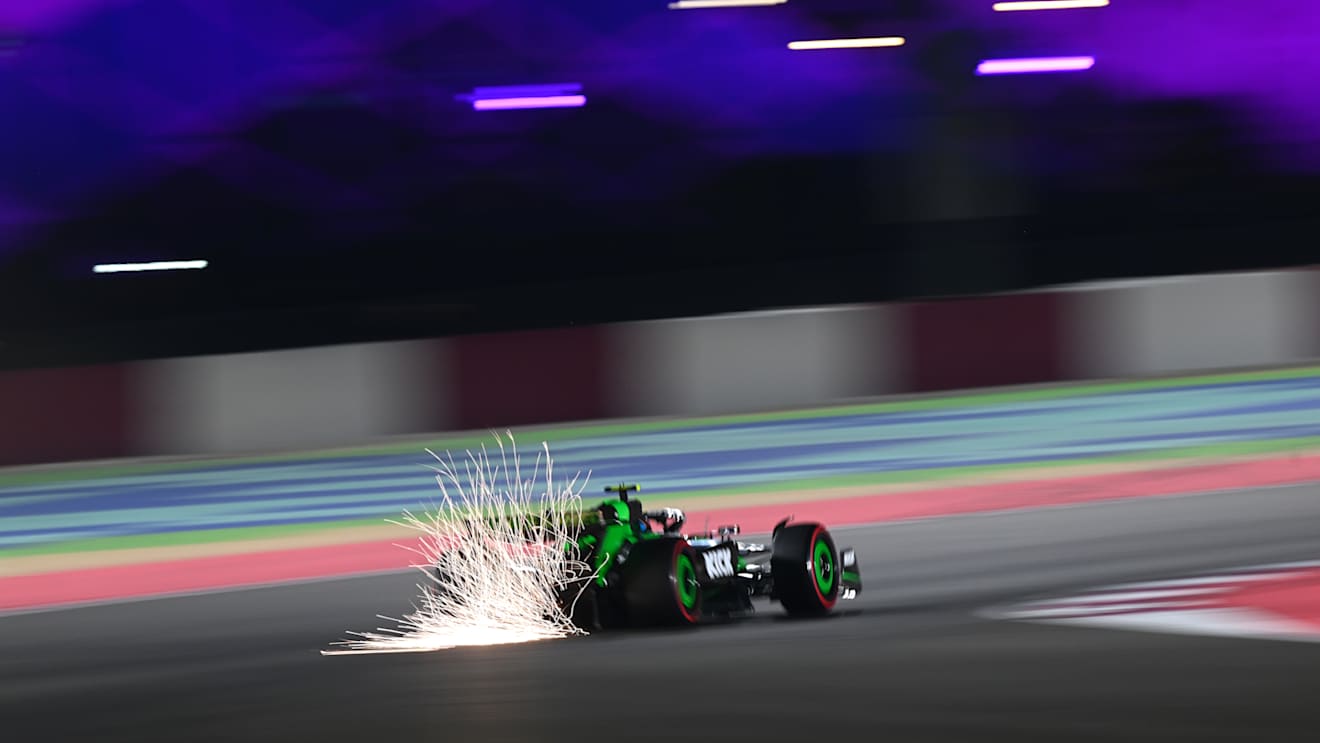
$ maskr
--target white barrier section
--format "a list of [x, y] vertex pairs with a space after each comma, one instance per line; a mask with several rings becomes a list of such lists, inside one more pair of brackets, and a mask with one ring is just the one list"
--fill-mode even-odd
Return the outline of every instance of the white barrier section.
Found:
[[1309, 360], [1317, 355], [1314, 278], [1308, 271], [1177, 277], [1081, 286], [1072, 288], [1067, 337], [1074, 376], [1081, 378], [1136, 376], [1292, 364]]
[[612, 328], [611, 350], [617, 369], [612, 374], [611, 407], [623, 416], [718, 414], [807, 405], [896, 391], [904, 354], [894, 309], [886, 307], [842, 307], [823, 309], [771, 311], [627, 324]]
[[228, 453], [326, 447], [359, 443], [383, 436], [434, 430], [443, 419], [441, 392], [449, 383], [435, 342], [406, 342], [338, 346], [175, 359], [143, 363], [137, 392], [143, 414], [142, 450], [165, 454]]
[[[455, 405], [474, 390], [460, 388], [455, 346], [445, 338], [187, 358], [133, 364], [132, 427], [135, 451], [145, 454], [220, 454], [318, 448], [362, 443], [386, 437], [453, 429]], [[604, 405], [608, 417], [705, 415], [763, 411], [910, 392], [917, 351], [909, 305], [891, 304], [767, 311], [611, 325], [603, 328], [606, 340], [589, 361], [602, 366]], [[1320, 271], [1302, 270], [1129, 280], [1050, 288], [1062, 300], [1048, 305], [1059, 313], [1060, 335], [1025, 339], [1025, 343], [1062, 344], [1067, 363], [1059, 381], [1194, 373], [1309, 363], [1320, 357]], [[982, 331], [970, 314], [943, 343], [960, 344]], [[510, 360], [525, 357], [525, 336], [513, 334], [503, 338]], [[564, 412], [565, 423], [600, 415], [599, 404], [584, 410]]]

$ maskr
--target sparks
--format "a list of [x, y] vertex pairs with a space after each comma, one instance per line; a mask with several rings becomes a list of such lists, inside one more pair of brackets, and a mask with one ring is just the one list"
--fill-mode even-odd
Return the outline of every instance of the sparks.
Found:
[[[417, 546], [407, 548], [421, 559], [413, 565], [427, 577], [413, 612], [400, 619], [379, 617], [398, 626], [369, 632], [349, 632], [355, 639], [334, 643], [339, 649], [321, 651], [325, 655], [430, 651], [465, 646], [480, 646], [528, 642], [586, 634], [574, 625], [560, 601], [561, 592], [567, 589], [571, 576], [590, 569], [573, 553], [569, 525], [580, 516], [582, 483], [577, 475], [565, 483], [555, 484], [548, 444], [543, 443], [532, 476], [524, 481], [511, 433], [508, 451], [500, 438], [497, 462], [492, 462], [485, 447], [469, 454], [461, 473], [450, 454], [442, 457], [427, 449], [440, 464], [434, 467], [442, 498], [438, 508], [419, 516], [407, 511], [398, 523], [421, 533]], [[544, 460], [544, 483], [537, 480]]]

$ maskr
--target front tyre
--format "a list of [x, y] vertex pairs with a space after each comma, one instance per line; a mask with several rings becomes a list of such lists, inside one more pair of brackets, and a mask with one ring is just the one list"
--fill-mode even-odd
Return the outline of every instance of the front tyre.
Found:
[[702, 597], [696, 569], [695, 552], [684, 539], [666, 539], [638, 541], [632, 548], [625, 565], [623, 591], [630, 623], [640, 626], [696, 625], [701, 615]]
[[774, 537], [771, 568], [775, 594], [787, 612], [795, 616], [819, 616], [831, 612], [838, 601], [842, 577], [839, 556], [832, 538], [824, 526], [816, 523], [801, 523], [783, 527]]

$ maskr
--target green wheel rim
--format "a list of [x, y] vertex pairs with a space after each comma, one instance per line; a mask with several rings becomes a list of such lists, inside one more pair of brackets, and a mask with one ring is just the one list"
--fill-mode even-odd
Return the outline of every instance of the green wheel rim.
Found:
[[829, 596], [836, 582], [835, 556], [827, 543], [822, 540], [817, 540], [813, 552], [813, 571], [816, 584], [822, 596]]
[[691, 609], [695, 607], [699, 590], [694, 563], [689, 555], [681, 553], [677, 556], [676, 565], [676, 577], [679, 599], [685, 609]]

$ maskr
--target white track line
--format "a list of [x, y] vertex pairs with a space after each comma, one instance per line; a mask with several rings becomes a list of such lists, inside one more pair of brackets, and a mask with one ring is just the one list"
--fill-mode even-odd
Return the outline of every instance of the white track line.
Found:
[[1053, 620], [1049, 623], [1105, 629], [1245, 639], [1320, 642], [1320, 633], [1308, 626], [1248, 608], [1229, 607], [1223, 608], [1199, 609], [1090, 618], [1086, 617]]

